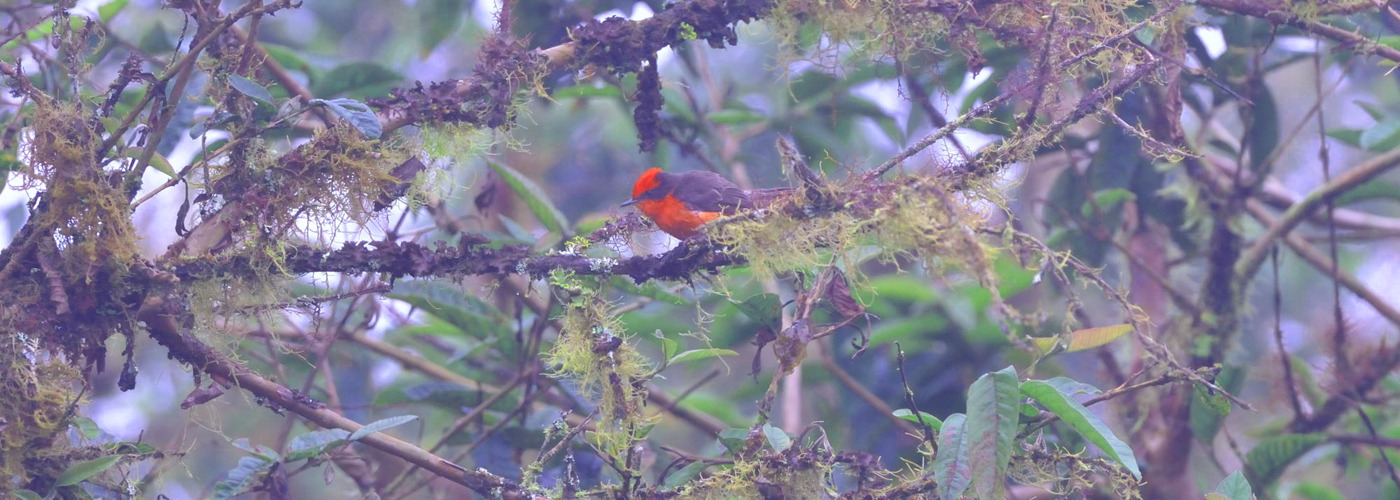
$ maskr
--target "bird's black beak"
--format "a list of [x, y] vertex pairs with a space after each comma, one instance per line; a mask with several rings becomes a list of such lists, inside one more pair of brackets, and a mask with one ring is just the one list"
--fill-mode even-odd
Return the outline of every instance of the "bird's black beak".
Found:
[[619, 208], [630, 206], [636, 203], [641, 200], [635, 198], [627, 200], [619, 205]]

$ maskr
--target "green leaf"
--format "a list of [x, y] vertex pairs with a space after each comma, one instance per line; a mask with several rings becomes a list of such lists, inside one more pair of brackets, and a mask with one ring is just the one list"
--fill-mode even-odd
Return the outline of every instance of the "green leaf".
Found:
[[669, 364], [671, 359], [678, 353], [681, 345], [678, 341], [667, 338], [663, 332], [659, 329], [656, 329], [653, 334], [661, 345], [662, 349], [662, 358], [668, 361], [666, 364]]
[[747, 316], [756, 323], [775, 328], [781, 322], [781, 302], [779, 297], [772, 293], [759, 293], [740, 301], [730, 300]]
[[1134, 32], [1134, 37], [1136, 38], [1146, 46], [1152, 46], [1157, 34], [1155, 30], [1151, 26], [1147, 26], [1142, 29]]
[[565, 217], [544, 192], [544, 190], [531, 180], [510, 167], [488, 160], [489, 165], [507, 184], [546, 228], [550, 232], [558, 234], [567, 239], [573, 236], [570, 225]]
[[1279, 477], [1289, 464], [1327, 439], [1326, 435], [1316, 433], [1312, 434], [1288, 434], [1275, 436], [1264, 439], [1245, 455], [1245, 473], [1256, 493], [1263, 493]]
[[449, 303], [418, 295], [393, 293], [383, 295], [388, 298], [404, 301], [442, 320], [455, 327], [464, 335], [481, 340], [493, 340], [506, 335], [507, 329], [502, 325], [493, 321], [489, 317]]
[[323, 98], [336, 96], [345, 93], [351, 93], [356, 97], [369, 97], [381, 94], [390, 87], [403, 79], [402, 75], [377, 63], [365, 61], [360, 61], [339, 65], [316, 79], [309, 89], [312, 95]]
[[1254, 497], [1251, 486], [1240, 471], [1235, 471], [1221, 481], [1214, 492], [1221, 495], [1227, 500], [1253, 500]]
[[909, 409], [897, 409], [892, 412], [893, 415], [900, 418], [918, 423], [922, 417], [923, 424], [938, 432], [945, 423], [936, 417], [925, 412], [920, 411], [917, 415]]
[[718, 438], [721, 444], [732, 454], [737, 454], [745, 449], [747, 445], [747, 439], [749, 434], [749, 430], [744, 428], [729, 428], [721, 431]]
[[247, 96], [260, 101], [271, 104], [275, 104], [272, 96], [268, 90], [259, 84], [239, 75], [228, 75], [229, 84], [237, 91]]
[[1122, 441], [1100, 420], [1081, 404], [1068, 396], [1051, 384], [1038, 380], [1028, 380], [1020, 384], [1021, 393], [1033, 399], [1070, 426], [1131, 472], [1136, 478], [1141, 479], [1141, 474], [1134, 454], [1130, 447]]
[[368, 106], [354, 99], [339, 98], [330, 100], [322, 99], [311, 99], [310, 104], [321, 104], [331, 109], [335, 114], [349, 123], [361, 133], [365, 138], [373, 140], [382, 137], [382, 126], [377, 116]]
[[858, 287], [853, 291], [857, 299], [864, 303], [869, 303], [874, 307], [882, 302], [900, 302], [916, 304], [928, 304], [936, 302], [939, 298], [939, 293], [927, 280], [901, 273], [871, 277], [864, 287]]
[[876, 324], [869, 337], [870, 345], [878, 345], [896, 341], [904, 342], [911, 349], [921, 345], [927, 345], [932, 332], [939, 332], [947, 327], [948, 321], [944, 316], [934, 313], [926, 313], [915, 316], [883, 320]]
[[1019, 385], [1014, 366], [1009, 366], [999, 371], [982, 375], [969, 387], [967, 403], [967, 427], [969, 454], [969, 464], [972, 470], [972, 486], [978, 497], [985, 498], [1003, 498], [1005, 473], [1011, 457], [1014, 438], [1019, 419]]
[[1346, 500], [1348, 499], [1332, 486], [1313, 482], [1304, 482], [1296, 485], [1293, 490], [1293, 494], [1305, 500]]
[[745, 125], [762, 122], [767, 118], [751, 110], [731, 109], [725, 109], [706, 114], [706, 119], [716, 124], [725, 125]]
[[764, 424], [762, 430], [766, 438], [768, 443], [774, 450], [780, 452], [785, 451], [792, 446], [792, 439], [785, 431], [770, 424]]
[[1080, 394], [1099, 394], [1103, 392], [1093, 385], [1077, 381], [1063, 376], [1060, 376], [1042, 381], [1054, 387], [1060, 392], [1068, 396], [1074, 396]]
[[[1202, 444], [1211, 444], [1225, 417], [1229, 415], [1231, 408], [1230, 402], [1224, 395], [1214, 392], [1208, 388], [1197, 383], [1193, 383], [1193, 396], [1191, 404], [1189, 419], [1193, 434]], [[1245, 372], [1244, 367], [1233, 365], [1226, 365], [1216, 377], [1214, 382], [1220, 387], [1228, 391], [1237, 391], [1244, 378]]]
[[43, 497], [37, 493], [31, 490], [25, 489], [21, 489], [12, 492], [15, 497], [20, 500], [43, 500]]
[[215, 500], [226, 500], [243, 493], [256, 482], [263, 471], [271, 467], [276, 461], [252, 456], [246, 456], [240, 458], [237, 466], [228, 472], [227, 477], [214, 486], [214, 493], [212, 497]]
[[342, 429], [325, 429], [302, 434], [294, 437], [288, 443], [286, 456], [284, 460], [288, 462], [316, 457], [321, 455], [330, 449], [345, 444], [350, 433]]
[[1093, 217], [1095, 208], [1103, 212], [1107, 212], [1112, 211], [1120, 207], [1126, 202], [1136, 200], [1136, 196], [1131, 190], [1120, 188], [1111, 188], [1097, 191], [1093, 193], [1093, 204], [1085, 203], [1081, 208], [1081, 216], [1087, 218]]
[[969, 455], [969, 442], [966, 427], [966, 416], [960, 413], [950, 414], [943, 424], [938, 435], [938, 446], [933, 465], [933, 471], [938, 498], [949, 499], [958, 499], [971, 483], [971, 469]]
[[551, 96], [552, 98], [557, 99], [596, 97], [607, 97], [620, 98], [625, 95], [620, 88], [614, 85], [606, 84], [599, 86], [591, 83], [583, 83], [561, 88], [555, 89]]
[[1340, 206], [1366, 201], [1385, 199], [1395, 201], [1400, 201], [1400, 185], [1381, 179], [1374, 179], [1361, 184], [1345, 192], [1336, 198], [1335, 205]]
[[1360, 138], [1363, 131], [1360, 129], [1347, 129], [1340, 128], [1330, 130], [1326, 132], [1327, 136], [1338, 140], [1347, 145], [1360, 148]]
[[359, 440], [370, 434], [405, 424], [417, 420], [419, 417], [415, 415], [402, 415], [383, 419], [367, 424], [349, 435], [348, 440], [353, 441]]
[[[1125, 335], [1134, 330], [1131, 324], [1122, 324], [1111, 326], [1091, 328], [1074, 331], [1064, 336], [1064, 353], [1081, 351], [1104, 345]], [[1028, 339], [1044, 353], [1051, 353], [1060, 343], [1060, 337], [1033, 337]]]
[[114, 466], [123, 457], [119, 455], [109, 455], [94, 459], [75, 463], [66, 468], [55, 481], [54, 486], [59, 487], [75, 485], [96, 475]]
[[103, 432], [92, 419], [81, 416], [74, 416], [70, 418], [69, 423], [85, 440], [92, 440], [98, 438]]
[[691, 361], [697, 361], [722, 356], [737, 355], [737, 352], [728, 349], [710, 348], [698, 349], [685, 351], [670, 357], [667, 363], [668, 365]]
[[272, 59], [286, 69], [294, 71], [298, 71], [310, 75], [313, 71], [311, 65], [302, 58], [301, 53], [286, 46], [270, 43], [259, 43]]
[[615, 276], [609, 281], [613, 287], [623, 291], [674, 305], [679, 305], [683, 306], [693, 304], [689, 300], [666, 289], [655, 280], [649, 280], [644, 284], [640, 286], [636, 284], [629, 278], [621, 276]]
[[1386, 118], [1386, 114], [1383, 108], [1375, 104], [1359, 100], [1353, 100], [1354, 105], [1355, 104], [1368, 114], [1374, 121], [1378, 122], [1382, 121]]
[[114, 16], [122, 10], [129, 4], [130, 0], [114, 0], [103, 5], [98, 8], [98, 15], [103, 24], [109, 23]]
[[418, 15], [420, 29], [419, 34], [420, 52], [422, 56], [427, 56], [443, 41], [457, 31], [461, 25], [466, 8], [464, 0], [425, 0], [417, 3], [415, 7]]
[[1260, 85], [1252, 98], [1254, 106], [1240, 109], [1250, 109], [1253, 119], [1247, 134], [1249, 140], [1250, 160], [1250, 169], [1254, 172], [1258, 172], [1265, 167], [1264, 163], [1277, 147], [1280, 139], [1279, 124], [1279, 116], [1272, 93], [1266, 85]]
[[151, 158], [148, 166], [166, 175], [172, 179], [177, 178], [177, 175], [172, 166], [166, 158], [166, 157], [158, 153], [154, 153]]
[[667, 475], [663, 484], [663, 489], [673, 489], [681, 487], [689, 482], [703, 471], [708, 465], [702, 461], [695, 461], [675, 472]]
[[1364, 149], [1379, 152], [1388, 151], [1400, 145], [1400, 118], [1392, 118], [1382, 121], [1378, 121], [1375, 125], [1362, 130], [1358, 139], [1358, 145]]

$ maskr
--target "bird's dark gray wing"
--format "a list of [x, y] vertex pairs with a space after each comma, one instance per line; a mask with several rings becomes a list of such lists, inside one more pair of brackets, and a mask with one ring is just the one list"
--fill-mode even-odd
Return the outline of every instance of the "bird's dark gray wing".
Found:
[[708, 171], [693, 171], [671, 176], [666, 180], [674, 184], [674, 196], [686, 202], [689, 208], [695, 211], [733, 213], [739, 210], [752, 208], [752, 204], [747, 194], [729, 181], [718, 175]]

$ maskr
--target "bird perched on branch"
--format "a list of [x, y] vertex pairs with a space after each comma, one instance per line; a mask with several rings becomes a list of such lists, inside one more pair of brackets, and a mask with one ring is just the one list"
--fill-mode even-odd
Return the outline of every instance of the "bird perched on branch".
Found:
[[739, 211], [754, 208], [748, 194], [731, 182], [716, 174], [704, 171], [693, 171], [682, 173], [669, 173], [657, 168], [651, 168], [642, 174], [634, 185], [631, 198], [620, 206], [634, 205], [663, 231], [679, 239], [685, 239], [698, 234], [699, 227], [722, 216], [735, 214]]

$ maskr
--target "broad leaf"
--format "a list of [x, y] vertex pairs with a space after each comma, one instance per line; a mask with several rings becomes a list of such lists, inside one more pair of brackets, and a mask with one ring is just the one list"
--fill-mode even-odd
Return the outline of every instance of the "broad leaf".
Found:
[[1258, 172], [1267, 167], [1264, 163], [1279, 145], [1280, 138], [1279, 115], [1273, 96], [1267, 85], [1261, 84], [1255, 89], [1255, 93], [1250, 97], [1254, 105], [1249, 107], [1241, 106], [1241, 110], [1248, 109], [1252, 117], [1247, 135], [1249, 141], [1250, 171]]
[[767, 118], [756, 112], [750, 110], [732, 109], [725, 109], [706, 114], [706, 119], [715, 124], [728, 125], [745, 125], [763, 122]]
[[1378, 121], [1375, 125], [1362, 130], [1358, 139], [1358, 145], [1363, 149], [1380, 152], [1392, 149], [1400, 144], [1400, 118], [1392, 118]]
[[464, 13], [467, 9], [464, 0], [424, 0], [416, 3], [415, 8], [418, 14], [420, 30], [419, 35], [420, 54], [424, 56], [428, 55], [443, 41], [458, 30], [462, 23]]
[[1253, 500], [1254, 497], [1251, 486], [1240, 471], [1235, 471], [1221, 481], [1214, 493], [1221, 495], [1226, 500]]
[[[1074, 352], [1081, 351], [1104, 345], [1125, 335], [1133, 330], [1132, 324], [1122, 324], [1112, 326], [1100, 327], [1078, 330], [1065, 335], [1065, 348], [1063, 352]], [[1029, 338], [1043, 353], [1051, 353], [1059, 343], [1059, 337]]]
[[335, 114], [355, 128], [366, 138], [371, 140], [378, 139], [382, 136], [382, 125], [377, 116], [366, 104], [353, 99], [340, 98], [331, 100], [321, 99], [311, 99], [310, 104], [321, 104], [332, 110]]
[[72, 416], [69, 421], [70, 426], [74, 428], [85, 440], [92, 440], [101, 436], [102, 431], [92, 419], [80, 416]]
[[229, 75], [228, 78], [230, 84], [236, 91], [254, 99], [271, 104], [275, 104], [272, 96], [268, 90], [259, 84], [239, 75]]
[[772, 293], [759, 293], [741, 301], [729, 300], [754, 322], [764, 326], [773, 326], [778, 325], [781, 319], [781, 302], [778, 296]]
[[97, 9], [99, 18], [104, 24], [109, 23], [114, 17], [118, 13], [122, 10], [129, 4], [130, 0], [114, 0], [101, 6]]
[[355, 97], [369, 97], [380, 93], [403, 79], [401, 75], [377, 63], [364, 61], [341, 64], [315, 80], [310, 89], [312, 95], [324, 98], [348, 93]]
[[938, 446], [933, 465], [933, 471], [938, 498], [949, 499], [959, 498], [971, 482], [971, 468], [969, 460], [969, 447], [965, 415], [956, 413], [949, 416], [943, 423], [938, 435]]
[[769, 444], [774, 450], [780, 452], [785, 451], [792, 446], [792, 439], [785, 431], [770, 424], [766, 424], [761, 428]]
[[[1225, 396], [1198, 383], [1193, 383], [1190, 413], [1189, 419], [1193, 434], [1201, 443], [1208, 444], [1212, 442], [1224, 419], [1231, 411], [1231, 404]], [[1246, 375], [1244, 366], [1226, 365], [1215, 378], [1215, 384], [1227, 391], [1237, 391]]]
[[1054, 387], [1062, 393], [1068, 396], [1074, 396], [1080, 394], [1099, 394], [1103, 391], [1092, 385], [1061, 376], [1042, 381]]
[[561, 235], [566, 239], [572, 237], [571, 227], [564, 215], [552, 202], [541, 187], [528, 178], [511, 168], [493, 161], [488, 161], [489, 166], [501, 177], [512, 190], [527, 206], [536, 217], [550, 232]]
[[64, 470], [55, 481], [54, 485], [58, 487], [75, 485], [96, 475], [114, 466], [122, 457], [118, 455], [109, 455], [90, 460], [74, 463]]
[[1141, 479], [1141, 474], [1134, 454], [1130, 447], [1122, 441], [1100, 420], [1085, 407], [1050, 384], [1039, 380], [1028, 380], [1020, 384], [1021, 393], [1039, 403], [1097, 446], [1108, 455], [1131, 472], [1136, 478]]
[[1345, 192], [1336, 198], [1335, 205], [1342, 206], [1364, 201], [1377, 200], [1383, 200], [1400, 201], [1400, 185], [1383, 179], [1376, 179], [1361, 184]]
[[1261, 493], [1275, 481], [1289, 464], [1327, 439], [1324, 434], [1286, 434], [1267, 438], [1259, 443], [1245, 455], [1245, 472], [1256, 493]]
[[893, 415], [900, 418], [918, 423], [922, 418], [922, 423], [936, 432], [940, 431], [945, 422], [927, 413], [921, 411], [916, 414], [912, 411], [908, 409], [897, 409], [892, 412]]
[[982, 375], [969, 388], [967, 404], [967, 425], [969, 461], [972, 471], [972, 487], [980, 498], [1000, 498], [1004, 496], [1004, 477], [1012, 454], [1014, 438], [1019, 419], [1019, 385], [1014, 367], [1009, 366], [1002, 370]]

